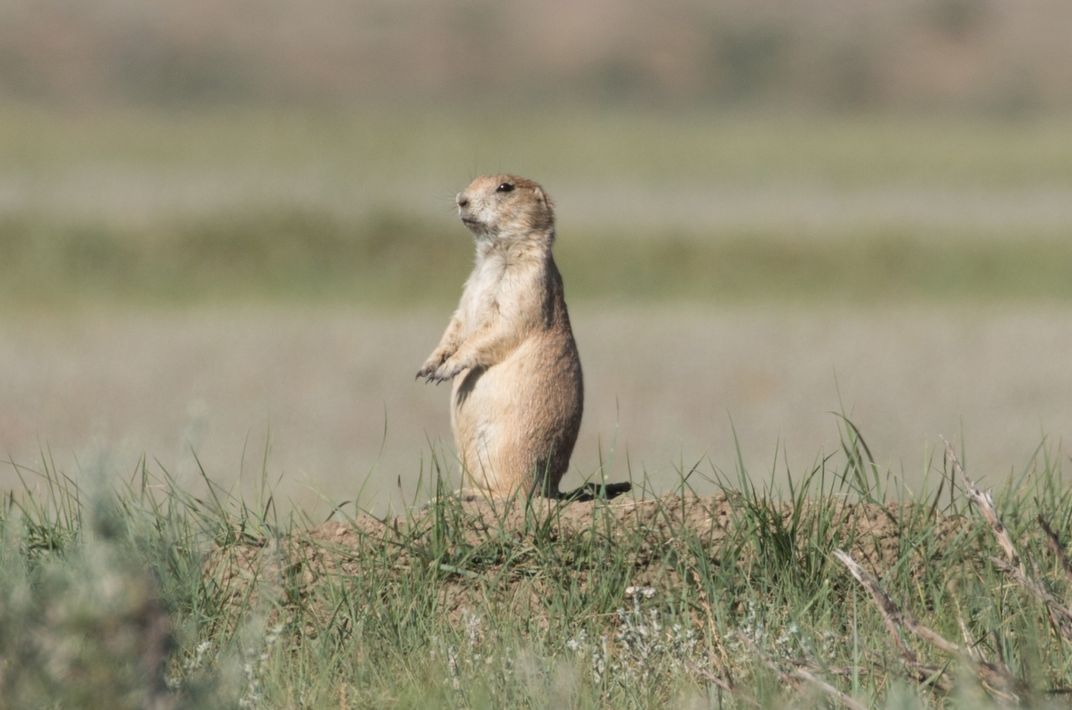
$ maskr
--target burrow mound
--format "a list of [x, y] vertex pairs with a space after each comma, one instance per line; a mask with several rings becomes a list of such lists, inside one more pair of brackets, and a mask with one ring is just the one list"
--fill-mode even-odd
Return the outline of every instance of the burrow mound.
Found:
[[880, 573], [907, 559], [909, 570], [934, 563], [935, 546], [916, 544], [910, 537], [925, 529], [938, 542], [964, 531], [968, 525], [961, 516], [944, 516], [914, 504], [881, 505], [828, 499], [796, 505], [721, 495], [704, 497], [690, 495], [564, 503], [557, 501], [442, 501], [404, 516], [385, 519], [363, 514], [346, 521], [335, 521], [272, 538], [251, 538], [217, 546], [206, 558], [204, 573], [227, 603], [246, 606], [265, 595], [315, 610], [319, 591], [333, 583], [360, 584], [383, 590], [411, 575], [435, 575], [440, 596], [437, 607], [450, 618], [481, 604], [498, 604], [540, 621], [547, 613], [545, 601], [552, 586], [566, 583], [583, 591], [598, 575], [626, 570], [628, 585], [669, 591], [677, 585], [698, 583], [698, 564], [721, 565], [731, 556], [735, 567], [747, 575], [750, 565], [780, 562], [792, 567], [796, 559], [815, 559], [815, 549], [842, 547], [864, 565]]

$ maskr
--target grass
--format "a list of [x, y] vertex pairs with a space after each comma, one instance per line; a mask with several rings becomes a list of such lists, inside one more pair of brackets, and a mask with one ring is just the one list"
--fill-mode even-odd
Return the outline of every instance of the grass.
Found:
[[[779, 499], [744, 469], [729, 475], [699, 465], [683, 473], [678, 493], [591, 504], [466, 505], [448, 497], [383, 522], [343, 504], [331, 524], [278, 515], [270, 490], [243, 502], [213, 484], [198, 498], [178, 488], [167, 472], [144, 462], [128, 477], [79, 482], [51, 468], [36, 472], [19, 468], [25, 487], [5, 496], [0, 525], [0, 695], [14, 707], [105, 705], [116, 707], [653, 707], [770, 707], [835, 704], [895, 707], [964, 707], [1007, 702], [1059, 706], [1072, 684], [1072, 640], [1062, 635], [1059, 615], [1003, 570], [994, 531], [962, 493], [969, 484], [952, 458], [932, 472], [931, 485], [911, 495], [875, 466], [860, 435], [847, 424], [842, 452], [822, 458]], [[1061, 452], [1041, 448], [1021, 475], [999, 492], [996, 507], [1023, 562], [1022, 571], [1056, 599], [1069, 600], [1070, 580], [1038, 516], [1065, 542], [1072, 533], [1072, 498], [1062, 484]], [[903, 612], [890, 622], [834, 554], [846, 550]], [[689, 494], [689, 480], [702, 474], [717, 480], [721, 494], [703, 500]], [[910, 631], [923, 625], [961, 650], [951, 655]]]

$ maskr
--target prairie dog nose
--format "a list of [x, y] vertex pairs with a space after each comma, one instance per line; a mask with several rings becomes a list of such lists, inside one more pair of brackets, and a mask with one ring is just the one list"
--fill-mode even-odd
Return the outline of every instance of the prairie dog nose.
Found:
[[469, 204], [469, 200], [463, 193], [459, 193], [456, 198], [457, 204], [460, 208], [466, 208]]

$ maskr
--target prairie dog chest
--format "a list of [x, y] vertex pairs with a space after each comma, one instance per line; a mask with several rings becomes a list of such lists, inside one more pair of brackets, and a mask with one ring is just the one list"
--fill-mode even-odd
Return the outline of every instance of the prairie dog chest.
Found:
[[511, 317], [517, 310], [519, 290], [522, 286], [518, 277], [518, 267], [510, 264], [498, 254], [488, 254], [478, 260], [465, 286], [461, 305], [464, 317], [465, 330], [470, 332], [491, 320], [501, 317]]

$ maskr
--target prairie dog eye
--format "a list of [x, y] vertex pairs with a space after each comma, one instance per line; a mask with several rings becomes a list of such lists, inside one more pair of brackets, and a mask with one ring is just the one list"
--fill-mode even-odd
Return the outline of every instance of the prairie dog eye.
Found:
[[511, 183], [505, 182], [498, 185], [495, 192], [502, 193], [507, 193], [513, 191], [516, 187]]

